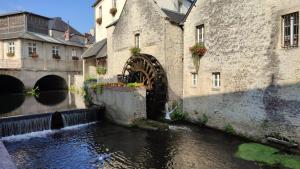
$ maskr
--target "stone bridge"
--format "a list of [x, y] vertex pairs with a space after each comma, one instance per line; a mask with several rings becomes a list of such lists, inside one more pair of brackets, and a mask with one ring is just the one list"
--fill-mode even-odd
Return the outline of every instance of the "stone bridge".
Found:
[[71, 66], [69, 62], [64, 63], [63, 61], [58, 62], [55, 64], [51, 64], [52, 67], [48, 66], [49, 67], [36, 67], [31, 64], [29, 68], [23, 65], [25, 64], [18, 64], [13, 62], [5, 63], [0, 60], [1, 64], [0, 65], [0, 92], [18, 92], [25, 89], [31, 89], [38, 86], [43, 89], [47, 90], [47, 88], [58, 89], [67, 89], [70, 85], [81, 86], [82, 84], [82, 73], [81, 62], [76, 63], [72, 63]]

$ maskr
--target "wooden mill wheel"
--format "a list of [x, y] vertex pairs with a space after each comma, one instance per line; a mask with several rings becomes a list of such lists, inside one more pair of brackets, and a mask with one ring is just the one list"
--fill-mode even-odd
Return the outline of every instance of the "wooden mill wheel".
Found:
[[142, 54], [137, 56], [132, 56], [126, 63], [123, 69], [122, 75], [126, 82], [132, 83], [136, 82], [139, 83], [143, 83], [147, 90], [147, 111], [148, 117], [152, 118], [156, 118], [156, 114], [162, 113], [163, 109], [164, 109], [164, 105], [167, 99], [167, 79], [163, 68], [156, 58], [150, 55]]

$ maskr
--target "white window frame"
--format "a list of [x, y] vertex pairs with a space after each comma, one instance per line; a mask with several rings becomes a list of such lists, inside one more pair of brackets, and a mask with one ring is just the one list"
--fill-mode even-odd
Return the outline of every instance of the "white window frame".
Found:
[[294, 47], [298, 47], [299, 39], [299, 12], [295, 12], [293, 13], [292, 13], [285, 15], [282, 16], [282, 25], [283, 47], [285, 48]]
[[12, 53], [15, 54], [15, 42], [8, 42], [8, 53]]
[[204, 32], [205, 34], [204, 30], [205, 26], [204, 28], [204, 24], [196, 26], [196, 42], [199, 43], [204, 43], [204, 39], [205, 41], [204, 36]]
[[59, 47], [57, 46], [53, 46], [52, 49], [52, 56], [59, 56]]
[[198, 74], [196, 73], [191, 73], [192, 75], [192, 87], [197, 87], [198, 83]]
[[221, 87], [221, 76], [220, 72], [215, 72], [213, 73], [212, 74], [212, 84], [213, 88], [217, 88], [217, 89]]
[[76, 49], [73, 48], [72, 51], [72, 57], [77, 57], [77, 53]]
[[33, 53], [37, 53], [37, 47], [36, 43], [30, 43], [32, 42], [28, 43], [28, 53], [30, 57]]
[[117, 8], [117, 5], [116, 0], [112, 0], [112, 8]]
[[138, 34], [135, 34], [135, 47], [140, 48], [140, 33], [136, 33]]

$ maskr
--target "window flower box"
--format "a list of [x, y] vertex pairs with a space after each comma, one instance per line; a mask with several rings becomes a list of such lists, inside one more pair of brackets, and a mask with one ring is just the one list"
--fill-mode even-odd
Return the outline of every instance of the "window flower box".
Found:
[[113, 16], [115, 16], [117, 12], [117, 8], [114, 7], [110, 9], [110, 14]]
[[102, 17], [100, 17], [96, 19], [96, 21], [100, 26], [102, 23]]
[[60, 60], [62, 58], [58, 55], [53, 55], [53, 57], [52, 55], [53, 59]]
[[40, 56], [35, 52], [34, 52], [30, 54], [30, 57], [34, 58], [38, 58]]
[[74, 57], [73, 55], [72, 60], [77, 61], [79, 60], [79, 57], [75, 56]]
[[207, 51], [206, 47], [205, 47], [204, 43], [197, 43], [193, 46], [189, 48], [191, 49], [189, 49], [192, 55], [194, 65], [196, 69], [196, 73], [198, 73], [200, 65], [200, 59], [204, 56]]
[[7, 53], [7, 57], [14, 57], [15, 55], [15, 53], [9, 52]]

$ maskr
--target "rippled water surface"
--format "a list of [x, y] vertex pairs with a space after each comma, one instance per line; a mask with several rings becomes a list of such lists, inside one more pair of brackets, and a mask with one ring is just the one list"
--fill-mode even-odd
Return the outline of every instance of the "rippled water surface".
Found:
[[101, 162], [97, 159], [103, 154], [110, 154], [110, 157], [104, 161], [105, 168], [135, 168], [142, 169], [155, 168], [159, 169], [164, 168], [189, 169], [189, 168], [202, 169], [253, 169], [260, 168], [257, 164], [238, 159], [234, 157], [234, 153], [236, 152], [238, 145], [245, 142], [237, 138], [232, 137], [216, 131], [204, 128], [200, 128], [193, 126], [172, 126], [170, 131], [166, 132], [158, 132], [124, 128], [106, 123], [97, 123], [82, 127], [75, 127], [54, 132], [50, 131], [24, 136], [18, 136], [4, 139], [4, 142], [9, 152], [19, 168], [26, 169], [40, 168], [61, 169], [80, 169], [97, 168]]

